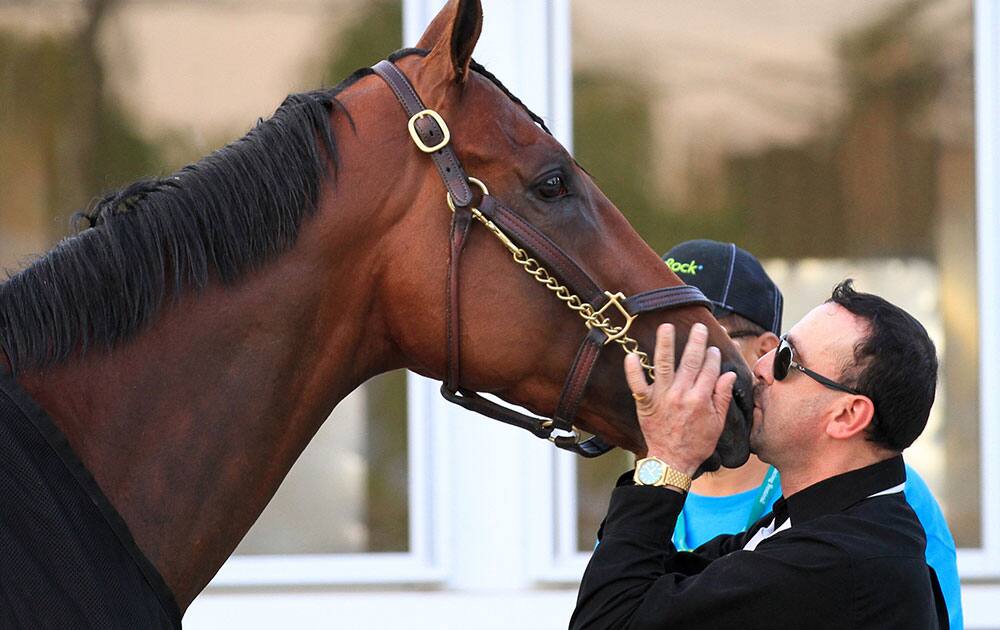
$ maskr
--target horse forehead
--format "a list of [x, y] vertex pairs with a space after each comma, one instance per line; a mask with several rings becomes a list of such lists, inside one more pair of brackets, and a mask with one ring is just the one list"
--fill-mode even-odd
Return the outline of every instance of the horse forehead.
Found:
[[542, 141], [550, 139], [547, 133], [538, 127], [521, 105], [512, 100], [486, 79], [482, 80], [476, 91], [476, 97], [468, 101], [469, 108], [460, 115], [469, 117], [484, 133], [506, 141], [511, 149], [520, 149], [530, 146], [537, 146]]
[[539, 128], [530, 119], [518, 120], [516, 114], [505, 113], [498, 116], [476, 116], [475, 126], [462, 128], [462, 136], [472, 139], [471, 144], [463, 144], [462, 155], [470, 159], [491, 162], [499, 159], [511, 169], [531, 171], [559, 150], [559, 145], [554, 139]]
[[535, 125], [533, 121], [517, 120], [515, 116], [505, 116], [494, 119], [493, 123], [500, 134], [510, 145], [511, 149], [521, 149], [530, 146], [538, 145], [539, 141], [545, 136], [544, 132]]

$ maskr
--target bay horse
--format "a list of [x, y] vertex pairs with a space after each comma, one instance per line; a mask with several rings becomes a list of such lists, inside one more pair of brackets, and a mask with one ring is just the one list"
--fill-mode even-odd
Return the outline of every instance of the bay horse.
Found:
[[[402, 367], [444, 382], [451, 399], [475, 407], [477, 389], [596, 434], [596, 452], [606, 443], [642, 453], [645, 447], [622, 370], [622, 352], [599, 352], [602, 346], [651, 349], [657, 324], [668, 321], [676, 325], [681, 348], [690, 326], [702, 321], [723, 354], [724, 368], [738, 373], [734, 399], [720, 443], [704, 469], [741, 465], [748, 455], [750, 376], [733, 345], [703, 304], [686, 300], [665, 311], [664, 289], [683, 286], [529, 109], [471, 57], [483, 23], [479, 0], [452, 0], [432, 22], [415, 48], [397, 52], [375, 69], [361, 69], [335, 88], [294, 95], [244, 137], [168, 177], [140, 181], [106, 196], [83, 216], [90, 225], [0, 285], [0, 372], [17, 407], [44, 427], [40, 429], [152, 584], [173, 626], [253, 524], [311, 437], [341, 399], [374, 375]], [[544, 437], [565, 423], [542, 421], [527, 427]], [[516, 424], [525, 418], [482, 407], [483, 412]], [[553, 441], [590, 454], [574, 437], [565, 435]], [[587, 373], [562, 387], [571, 365]], [[576, 296], [572, 288], [587, 284], [594, 295]], [[636, 312], [657, 311], [633, 321]]]

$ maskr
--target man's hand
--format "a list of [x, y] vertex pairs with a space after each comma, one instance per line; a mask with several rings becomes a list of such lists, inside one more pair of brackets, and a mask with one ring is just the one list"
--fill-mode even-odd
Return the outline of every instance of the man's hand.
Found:
[[625, 359], [625, 375], [635, 400], [639, 423], [647, 445], [647, 456], [655, 456], [686, 475], [693, 476], [699, 465], [711, 456], [722, 432], [736, 377], [731, 371], [721, 375], [721, 353], [717, 347], [706, 348], [708, 333], [704, 324], [693, 325], [678, 368], [674, 370], [674, 327], [667, 323], [658, 327], [654, 359], [655, 383], [647, 384], [644, 371], [637, 356], [629, 353]]

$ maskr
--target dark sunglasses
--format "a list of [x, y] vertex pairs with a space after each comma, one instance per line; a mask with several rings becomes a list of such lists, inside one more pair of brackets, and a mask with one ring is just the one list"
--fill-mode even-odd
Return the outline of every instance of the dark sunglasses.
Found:
[[773, 364], [773, 376], [776, 381], [784, 380], [792, 367], [821, 384], [832, 389], [856, 395], [864, 395], [856, 390], [825, 377], [803, 366], [795, 361], [794, 349], [785, 336], [781, 336], [777, 347]]

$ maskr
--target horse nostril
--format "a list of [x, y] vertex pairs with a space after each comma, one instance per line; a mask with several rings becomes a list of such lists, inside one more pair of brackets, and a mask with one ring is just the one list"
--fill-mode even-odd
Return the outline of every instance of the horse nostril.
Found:
[[737, 379], [733, 386], [733, 394], [732, 405], [736, 407], [746, 418], [750, 418], [752, 414], [752, 409], [753, 403], [752, 394], [748, 385], [748, 380], [739, 370], [734, 367], [730, 367], [726, 370], [737, 373]]
[[733, 398], [733, 402], [739, 411], [746, 416], [750, 405], [748, 403], [746, 393], [742, 387], [738, 384], [734, 386]]

